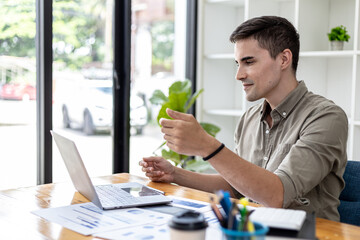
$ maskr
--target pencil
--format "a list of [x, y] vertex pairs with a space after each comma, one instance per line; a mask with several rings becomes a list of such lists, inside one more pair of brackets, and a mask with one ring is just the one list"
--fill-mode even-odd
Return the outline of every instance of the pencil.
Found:
[[219, 209], [216, 204], [215, 205], [214, 199], [211, 195], [210, 197], [211, 203], [210, 205], [213, 212], [217, 218], [221, 226], [225, 227], [225, 222], [224, 217], [221, 213]]
[[232, 202], [231, 210], [229, 214], [228, 220], [228, 224], [227, 228], [230, 230], [235, 230], [237, 227], [237, 223], [236, 216], [238, 212], [237, 204], [234, 202]]

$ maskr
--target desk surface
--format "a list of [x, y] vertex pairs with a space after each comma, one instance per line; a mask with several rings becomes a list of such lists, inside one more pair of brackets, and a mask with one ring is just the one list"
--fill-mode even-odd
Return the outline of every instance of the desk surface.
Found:
[[[87, 202], [89, 201], [76, 191], [70, 182], [64, 183], [48, 184], [31, 187], [6, 190], [0, 192], [0, 239], [101, 239], [90, 236], [87, 237], [62, 227], [57, 224], [51, 223], [30, 213], [32, 211], [44, 208], [65, 206], [66, 205]], [[117, 183], [135, 181], [164, 191], [168, 194], [203, 201], [209, 201], [209, 193], [170, 184], [158, 183], [151, 182], [147, 179], [123, 173], [109, 176], [94, 178], [92, 180], [95, 185], [111, 183]], [[317, 218], [316, 221], [316, 237], [321, 240], [340, 239], [360, 239], [360, 227]]]

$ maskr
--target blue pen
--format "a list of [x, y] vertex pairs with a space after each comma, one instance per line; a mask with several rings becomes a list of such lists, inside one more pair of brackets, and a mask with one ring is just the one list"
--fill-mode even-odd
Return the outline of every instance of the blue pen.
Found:
[[232, 202], [231, 210], [228, 218], [227, 228], [231, 230], [236, 230], [238, 226], [237, 214], [239, 213], [237, 205], [235, 202]]
[[230, 199], [230, 195], [229, 192], [220, 190], [218, 193], [220, 194], [220, 203], [222, 207], [227, 215], [228, 217], [229, 215], [231, 210], [231, 206], [232, 204]]

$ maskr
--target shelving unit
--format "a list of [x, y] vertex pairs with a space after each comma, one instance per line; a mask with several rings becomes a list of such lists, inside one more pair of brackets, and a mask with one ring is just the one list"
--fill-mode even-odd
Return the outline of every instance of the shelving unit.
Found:
[[[359, 0], [223, 0], [201, 0], [199, 4], [198, 65], [197, 87], [205, 90], [197, 103], [197, 118], [201, 121], [215, 123], [222, 128], [217, 137], [229, 147], [234, 148], [233, 133], [240, 116], [251, 106], [261, 101], [254, 103], [247, 102], [240, 82], [235, 80], [236, 66], [234, 62], [233, 45], [228, 39], [233, 30], [244, 21], [253, 17], [265, 15], [275, 15], [287, 18], [298, 29], [300, 36], [300, 57], [297, 75], [297, 79], [304, 80], [310, 91], [321, 95], [331, 100], [344, 109], [348, 117], [349, 122], [348, 159], [360, 160], [360, 150], [357, 146], [360, 142], [360, 61], [359, 20]], [[345, 25], [351, 37], [349, 42], [345, 43], [343, 51], [330, 51], [327, 35], [331, 28], [340, 25]]]

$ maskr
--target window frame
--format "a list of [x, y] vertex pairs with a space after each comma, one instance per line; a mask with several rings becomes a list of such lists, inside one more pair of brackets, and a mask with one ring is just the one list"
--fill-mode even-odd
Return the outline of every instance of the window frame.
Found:
[[[114, 0], [113, 39], [114, 58], [113, 71], [113, 127], [112, 131], [113, 141], [113, 173], [129, 172], [129, 150], [130, 128], [129, 118], [130, 104], [130, 66], [131, 60], [130, 56], [131, 42], [131, 0], [126, 0], [118, 1]], [[53, 182], [52, 164], [53, 162], [52, 155], [52, 138], [50, 132], [52, 128], [52, 101], [53, 97], [52, 90], [52, 69], [53, 58], [52, 45], [52, 35], [53, 1], [43, 0], [36, 0], [36, 71], [37, 97], [36, 108], [37, 122], [36, 126], [37, 144], [37, 184], [44, 184]], [[197, 38], [197, 1], [187, 0], [187, 18], [186, 55], [185, 63], [186, 65], [186, 76], [192, 83], [193, 91], [196, 91], [196, 57], [197, 48], [196, 44]], [[195, 115], [195, 108], [191, 108], [190, 112]]]

